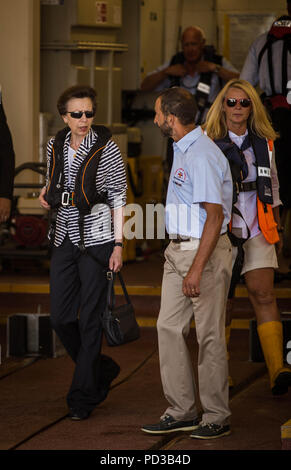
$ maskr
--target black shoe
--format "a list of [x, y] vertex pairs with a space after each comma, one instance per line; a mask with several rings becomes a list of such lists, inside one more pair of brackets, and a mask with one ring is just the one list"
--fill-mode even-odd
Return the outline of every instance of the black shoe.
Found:
[[160, 421], [160, 422], [156, 424], [143, 426], [141, 430], [147, 433], [154, 434], [163, 434], [175, 432], [180, 431], [191, 431], [197, 428], [199, 424], [200, 420], [197, 418], [193, 420], [189, 421], [176, 421], [173, 417], [169, 415], [165, 415]]
[[212, 439], [217, 438], [231, 434], [230, 433], [230, 426], [228, 425], [224, 425], [224, 426], [213, 423], [201, 423], [197, 428], [196, 430], [192, 432], [190, 436], [191, 438], [204, 439]]
[[90, 411], [83, 409], [70, 409], [69, 417], [71, 420], [78, 421], [84, 420], [88, 418], [90, 418], [89, 417], [91, 413]]
[[288, 393], [288, 387], [291, 387], [291, 369], [284, 367], [277, 372], [277, 376], [274, 381], [274, 385], [272, 388], [272, 394], [275, 396], [282, 395]]

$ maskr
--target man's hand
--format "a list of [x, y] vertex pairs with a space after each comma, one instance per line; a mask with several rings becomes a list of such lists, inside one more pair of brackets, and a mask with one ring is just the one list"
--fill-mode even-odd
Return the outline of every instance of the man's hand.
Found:
[[11, 207], [11, 200], [7, 198], [0, 197], [0, 223], [2, 222], [6, 222], [8, 219], [10, 215]]
[[196, 69], [198, 73], [201, 73], [214, 72], [216, 69], [217, 64], [207, 61], [200, 61], [197, 65]]
[[39, 199], [41, 207], [42, 207], [47, 210], [51, 209], [50, 208], [50, 206], [44, 198], [44, 197], [46, 193], [46, 187], [43, 187], [39, 196]]
[[188, 297], [198, 297], [200, 294], [200, 288], [201, 274], [199, 274], [195, 272], [189, 272], [186, 276], [183, 281], [182, 290], [184, 295]]
[[109, 260], [109, 269], [113, 271], [114, 272], [118, 272], [121, 270], [123, 262], [122, 261], [122, 247], [116, 246], [113, 251], [111, 256]]
[[176, 64], [168, 67], [167, 67], [166, 71], [167, 75], [182, 77], [186, 75], [187, 71], [184, 65], [182, 64]]

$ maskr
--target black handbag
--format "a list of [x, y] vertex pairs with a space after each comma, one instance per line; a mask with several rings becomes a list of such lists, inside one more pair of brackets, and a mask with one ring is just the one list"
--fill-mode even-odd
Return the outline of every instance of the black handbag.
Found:
[[117, 307], [115, 305], [114, 280], [114, 273], [110, 272], [108, 283], [107, 300], [105, 310], [102, 316], [102, 321], [103, 329], [108, 346], [117, 346], [136, 340], [140, 337], [140, 329], [137, 323], [133, 307], [131, 302], [124, 282], [120, 272], [117, 273], [127, 303]]

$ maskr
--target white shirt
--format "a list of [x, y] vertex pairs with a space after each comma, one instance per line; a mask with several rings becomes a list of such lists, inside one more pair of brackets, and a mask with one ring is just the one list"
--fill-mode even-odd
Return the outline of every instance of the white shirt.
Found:
[[[246, 223], [250, 231], [250, 239], [260, 234], [260, 231], [258, 223], [257, 210], [257, 190], [240, 192], [238, 197], [238, 201], [235, 205], [242, 215], [244, 220], [239, 216], [233, 213], [232, 229], [240, 229], [233, 232], [241, 237], [246, 238], [248, 234], [246, 226]], [[273, 147], [271, 166], [271, 174], [273, 197], [273, 203], [272, 207], [276, 207], [282, 204], [279, 197], [279, 185], [275, 160], [274, 148]], [[248, 166], [248, 175], [244, 182], [249, 182], [256, 181], [257, 177], [257, 169], [255, 165], [255, 156], [252, 147], [250, 147], [243, 152]], [[249, 130], [246, 130], [245, 134], [239, 136], [230, 131], [229, 134], [230, 139], [239, 147], [241, 147], [243, 141]]]
[[176, 235], [190, 236], [196, 238], [201, 238], [207, 215], [202, 203], [206, 202], [222, 205], [224, 219], [220, 233], [225, 233], [231, 216], [232, 202], [232, 181], [230, 169], [228, 162], [221, 150], [203, 132], [199, 125], [178, 141], [173, 143], [174, 156], [167, 194], [166, 209], [166, 227], [169, 234]]
[[[259, 68], [258, 59], [259, 55], [263, 47], [267, 41], [267, 33], [265, 33], [256, 38], [250, 48], [240, 75], [240, 78], [248, 81], [254, 86], [258, 84], [268, 97], [273, 94], [270, 82], [268, 63], [268, 54], [266, 50], [263, 55], [260, 67]], [[275, 90], [277, 94], [282, 94], [282, 61], [283, 41], [278, 40], [272, 46], [273, 69]], [[287, 56], [287, 79], [291, 81], [291, 53], [289, 52]]]
[[71, 168], [73, 161], [76, 156], [76, 150], [75, 150], [70, 146], [69, 145], [68, 152], [68, 160], [69, 170], [68, 175], [69, 185], [71, 185]]

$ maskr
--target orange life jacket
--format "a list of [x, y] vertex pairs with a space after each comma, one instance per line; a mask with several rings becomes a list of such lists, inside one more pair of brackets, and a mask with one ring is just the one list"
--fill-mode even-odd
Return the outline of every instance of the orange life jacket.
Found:
[[[273, 211], [271, 204], [264, 203], [257, 197], [257, 210], [259, 227], [267, 242], [271, 244], [276, 244], [279, 240], [279, 236], [277, 228], [277, 224], [275, 221]], [[271, 162], [273, 146], [273, 141], [269, 140], [268, 142], [268, 146], [270, 158], [270, 162]]]

